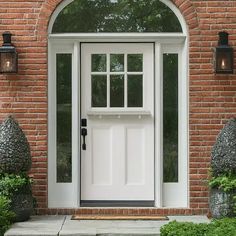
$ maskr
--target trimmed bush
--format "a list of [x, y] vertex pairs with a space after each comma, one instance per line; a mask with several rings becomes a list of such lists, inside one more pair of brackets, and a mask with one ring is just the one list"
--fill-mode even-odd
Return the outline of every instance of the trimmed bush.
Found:
[[174, 221], [169, 223], [168, 224], [161, 227], [161, 236], [235, 236], [236, 234], [236, 218], [226, 218], [224, 219], [218, 220], [214, 220], [210, 223], [209, 224], [205, 223], [196, 224], [189, 222], [178, 222]]
[[25, 135], [17, 122], [10, 115], [0, 126], [0, 173], [19, 173], [28, 171], [31, 167], [31, 160], [30, 147], [27, 139]]
[[213, 176], [216, 176], [227, 173], [236, 173], [236, 123], [236, 119], [234, 118], [229, 120], [219, 134], [217, 138], [216, 142], [213, 147], [211, 155], [211, 166], [213, 174]]
[[191, 222], [179, 222], [173, 221], [167, 224], [162, 227], [161, 228], [161, 236], [204, 236], [209, 230], [209, 229], [208, 225], [203, 223], [201, 224], [195, 224]]

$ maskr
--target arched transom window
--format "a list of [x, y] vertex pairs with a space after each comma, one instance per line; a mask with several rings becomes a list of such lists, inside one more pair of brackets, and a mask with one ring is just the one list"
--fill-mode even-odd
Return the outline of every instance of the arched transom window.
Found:
[[182, 32], [181, 26], [178, 19], [171, 9], [161, 2], [157, 0], [75, 0], [65, 7], [59, 14], [53, 26], [52, 33], [68, 33], [91, 32]]

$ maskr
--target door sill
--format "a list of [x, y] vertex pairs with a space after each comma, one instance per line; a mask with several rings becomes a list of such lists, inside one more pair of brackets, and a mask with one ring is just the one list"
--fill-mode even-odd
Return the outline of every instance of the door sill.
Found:
[[81, 200], [80, 205], [82, 207], [154, 207], [154, 201], [106, 201], [88, 200]]

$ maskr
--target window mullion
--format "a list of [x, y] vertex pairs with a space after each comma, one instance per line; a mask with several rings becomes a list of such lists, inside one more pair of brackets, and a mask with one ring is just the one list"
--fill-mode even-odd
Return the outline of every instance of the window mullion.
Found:
[[110, 108], [110, 54], [107, 54], [107, 71], [106, 69], [107, 73], [106, 71], [107, 75], [107, 108]]
[[127, 100], [128, 96], [128, 83], [127, 79], [128, 81], [127, 68], [127, 54], [125, 54], [124, 57], [124, 108], [127, 108], [128, 106], [128, 98]]

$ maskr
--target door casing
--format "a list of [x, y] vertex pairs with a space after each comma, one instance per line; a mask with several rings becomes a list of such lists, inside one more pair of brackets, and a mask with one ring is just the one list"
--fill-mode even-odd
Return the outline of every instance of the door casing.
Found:
[[[179, 112], [180, 119], [179, 130], [181, 131], [179, 137], [179, 156], [180, 176], [178, 183], [162, 183], [162, 155], [161, 151], [162, 141], [161, 113], [162, 107], [162, 92], [155, 96], [155, 148], [160, 151], [155, 153], [155, 168], [156, 172], [155, 179], [155, 207], [162, 207], [166, 206], [171, 207], [188, 207], [188, 113], [188, 45], [188, 41], [184, 34], [161, 33], [147, 34], [126, 33], [122, 34], [109, 34], [98, 34], [100, 35], [86, 34], [50, 35], [48, 50], [49, 63], [48, 74], [49, 80], [48, 84], [49, 98], [48, 109], [49, 113], [48, 120], [48, 153], [49, 158], [48, 165], [48, 203], [49, 207], [80, 207], [80, 177], [79, 165], [80, 167], [79, 147], [78, 143], [80, 138], [79, 128], [77, 124], [80, 117], [80, 113], [79, 108], [80, 100], [78, 92], [80, 89], [80, 68], [77, 66], [80, 62], [80, 42], [151, 42], [155, 43], [155, 56], [160, 59], [160, 63], [155, 63], [155, 91], [161, 90], [162, 86], [161, 80], [162, 76], [161, 57], [163, 53], [178, 53], [180, 62], [179, 69], [179, 78], [182, 78], [179, 82]], [[55, 149], [56, 145], [55, 129], [56, 131], [55, 118], [56, 113], [55, 106], [55, 99], [56, 95], [55, 88], [56, 79], [55, 64], [55, 57], [56, 53], [64, 53], [72, 53], [73, 61], [73, 65], [72, 72], [73, 76], [72, 87], [72, 105], [73, 109], [72, 120], [73, 132], [72, 147], [72, 183], [57, 183], [55, 175], [56, 155]], [[177, 191], [179, 193], [177, 199], [173, 192]], [[163, 196], [168, 196], [166, 201]]]

